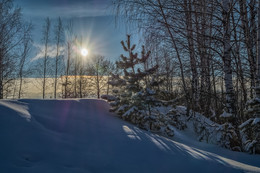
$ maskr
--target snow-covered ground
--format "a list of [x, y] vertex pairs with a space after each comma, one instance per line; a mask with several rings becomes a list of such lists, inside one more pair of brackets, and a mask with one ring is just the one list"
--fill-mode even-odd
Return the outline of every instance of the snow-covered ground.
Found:
[[64, 173], [75, 173], [121, 172], [148, 172], [150, 173], [169, 172], [260, 172], [260, 156], [230, 151], [222, 148], [197, 141], [191, 132], [175, 130], [175, 135], [171, 140], [140, 129], [116, 117], [108, 111], [109, 106], [105, 101], [99, 100], [84, 99], [80, 100], [20, 100], [16, 101], [4, 100], [0, 101], [0, 172], [3, 173], [53, 173], [61, 172]]

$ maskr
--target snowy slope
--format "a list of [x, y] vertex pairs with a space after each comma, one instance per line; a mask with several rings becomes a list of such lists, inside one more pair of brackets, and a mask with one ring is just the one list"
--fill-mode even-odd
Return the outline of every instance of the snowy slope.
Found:
[[24, 100], [12, 101], [4, 100], [0, 101], [0, 172], [3, 173], [53, 173], [61, 172], [64, 173], [75, 173], [121, 172], [147, 172], [151, 173], [156, 172], [260, 172], [260, 156], [229, 151], [213, 145], [197, 142], [181, 131], [176, 131], [172, 140], [141, 130], [134, 126], [117, 118], [113, 114], [108, 112], [109, 106], [104, 100]]

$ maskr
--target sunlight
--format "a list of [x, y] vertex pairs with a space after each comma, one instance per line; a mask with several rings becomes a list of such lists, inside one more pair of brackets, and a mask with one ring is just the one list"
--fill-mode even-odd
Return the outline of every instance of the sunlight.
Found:
[[84, 57], [88, 55], [88, 50], [84, 48], [82, 48], [81, 51], [81, 55], [84, 56]]
[[128, 127], [129, 126], [123, 125], [123, 129], [127, 135], [130, 139], [136, 139], [141, 140], [141, 139], [136, 132]]

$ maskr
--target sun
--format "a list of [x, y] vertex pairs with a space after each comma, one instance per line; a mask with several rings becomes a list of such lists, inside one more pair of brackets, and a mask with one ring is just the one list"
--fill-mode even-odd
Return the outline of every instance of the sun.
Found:
[[81, 55], [85, 57], [86, 56], [88, 55], [88, 50], [86, 48], [82, 48], [81, 51]]

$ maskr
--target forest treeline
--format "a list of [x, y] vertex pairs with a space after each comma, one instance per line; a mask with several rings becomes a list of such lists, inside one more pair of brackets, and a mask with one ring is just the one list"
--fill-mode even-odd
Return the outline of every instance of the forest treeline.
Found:
[[126, 18], [125, 22], [135, 28], [139, 29], [143, 34], [146, 48], [151, 51], [151, 59], [147, 65], [159, 64], [160, 71], [166, 78], [165, 89], [171, 92], [175, 92], [175, 84], [170, 80], [174, 77], [180, 77], [179, 90], [187, 105], [190, 109], [198, 111], [208, 115], [212, 114], [212, 111], [216, 112], [217, 120], [225, 108], [227, 112], [239, 116], [238, 119], [245, 120], [244, 110], [246, 102], [254, 97], [255, 88], [257, 85], [257, 28], [258, 30], [257, 15], [258, 5], [257, 1], [235, 0], [223, 0], [205, 1], [181, 0], [177, 1], [165, 0], [134, 0], [130, 1], [118, 0], [114, 0], [115, 11], [118, 15]]
[[[260, 1], [252, 0], [215, 0], [211, 1], [203, 0], [130, 0], [113, 0], [114, 10], [119, 23], [129, 26], [130, 30], [137, 31], [141, 33], [146, 50], [150, 50], [149, 59], [144, 62], [143, 68], [137, 67], [145, 71], [135, 71], [136, 64], [142, 63], [142, 59], [133, 53], [135, 46], [131, 47], [123, 46], [124, 50], [130, 55], [126, 57], [122, 56], [122, 60], [117, 62], [117, 67], [121, 68], [124, 72], [125, 79], [123, 81], [119, 80], [118, 76], [114, 76], [115, 80], [113, 85], [133, 85], [135, 82], [145, 99], [141, 102], [147, 105], [145, 109], [149, 111], [150, 103], [146, 103], [151, 99], [150, 89], [153, 89], [155, 94], [159, 90], [157, 97], [175, 101], [175, 105], [183, 105], [187, 107], [187, 116], [192, 112], [198, 112], [217, 123], [223, 125], [222, 128], [230, 134], [223, 137], [223, 141], [227, 140], [233, 150], [243, 150], [260, 151], [260, 72]], [[114, 102], [115, 110], [123, 115], [130, 110], [135, 112], [130, 108], [141, 103], [137, 95], [133, 94], [133, 87], [129, 87], [125, 86], [129, 92], [127, 97], [132, 96], [132, 103], [125, 105], [125, 97], [117, 94], [117, 102]], [[146, 82], [147, 78], [151, 80], [155, 79], [155, 74], [144, 77], [146, 70], [155, 66], [159, 66], [156, 74], [158, 80], [163, 80], [159, 86], [153, 86]], [[140, 83], [145, 84], [143, 89], [140, 85]], [[141, 76], [142, 79], [135, 79]], [[131, 42], [127, 40], [126, 44]], [[180, 80], [176, 82], [177, 77]]]

